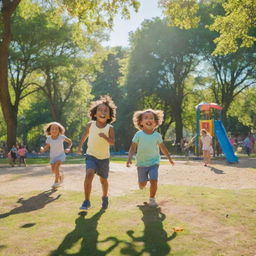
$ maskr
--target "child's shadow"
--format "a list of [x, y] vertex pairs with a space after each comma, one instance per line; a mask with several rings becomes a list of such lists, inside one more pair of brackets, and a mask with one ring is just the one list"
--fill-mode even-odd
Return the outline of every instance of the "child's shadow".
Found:
[[13, 209], [7, 213], [0, 214], [0, 219], [3, 218], [7, 217], [14, 214], [18, 214], [26, 212], [34, 211], [45, 207], [45, 205], [52, 202], [56, 200], [61, 196], [60, 194], [55, 197], [50, 196], [56, 191], [54, 190], [47, 190], [37, 195], [27, 199], [19, 198], [17, 202], [21, 204], [21, 206], [19, 206]]
[[[98, 241], [99, 232], [97, 230], [98, 221], [102, 215], [105, 211], [102, 209], [96, 213], [90, 218], [85, 218], [87, 212], [81, 212], [75, 222], [76, 224], [75, 229], [68, 234], [66, 236], [61, 243], [57, 249], [50, 254], [51, 256], [66, 255], [76, 255], [91, 256], [96, 255], [103, 256], [109, 253], [118, 245], [119, 241], [114, 237], [109, 237], [102, 241]], [[81, 238], [81, 245], [78, 253], [69, 253], [65, 251], [72, 248]], [[113, 243], [109, 248], [104, 251], [98, 249], [97, 247], [98, 243], [102, 243], [112, 241]]]
[[[134, 231], [130, 230], [126, 232], [132, 239], [132, 243], [127, 243], [128, 247], [121, 250], [121, 254], [132, 255], [144, 255], [145, 252], [152, 256], [160, 256], [169, 255], [171, 248], [168, 243], [168, 242], [176, 237], [176, 232], [173, 232], [168, 238], [167, 232], [164, 230], [162, 221], [163, 222], [167, 216], [161, 212], [161, 208], [155, 207], [150, 207], [146, 204], [142, 205], [138, 205], [138, 208], [142, 211], [143, 215], [142, 220], [144, 223], [144, 235], [140, 237], [134, 237]], [[143, 248], [139, 253], [135, 249], [134, 242], [143, 242], [144, 244]]]

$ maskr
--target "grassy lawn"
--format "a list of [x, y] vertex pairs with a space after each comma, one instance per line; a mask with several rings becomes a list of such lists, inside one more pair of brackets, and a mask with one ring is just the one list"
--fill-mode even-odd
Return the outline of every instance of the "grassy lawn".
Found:
[[[49, 158], [29, 158], [26, 160], [28, 165], [35, 164], [49, 164]], [[77, 158], [71, 157], [67, 157], [65, 162], [63, 163], [66, 164], [84, 164], [84, 157], [75, 157]], [[127, 157], [111, 157], [110, 160], [111, 162], [118, 163], [126, 163], [127, 159]], [[0, 159], [0, 164], [8, 165], [9, 164], [8, 159]], [[160, 164], [168, 164], [168, 162], [164, 160], [160, 162], [162, 163]]]
[[[166, 255], [185, 256], [198, 256], [202, 255], [221, 256], [245, 256], [254, 255], [256, 250], [256, 190], [226, 190], [192, 187], [164, 185], [159, 187], [158, 196], [161, 208], [150, 208], [143, 203], [147, 197], [148, 191], [136, 191], [129, 195], [111, 198], [109, 209], [105, 212], [100, 209], [100, 197], [92, 197], [92, 207], [86, 214], [80, 214], [78, 209], [83, 199], [81, 193], [60, 190], [28, 193], [21, 196], [3, 197], [0, 202], [0, 256], [41, 255], [109, 255], [113, 256], [126, 255], [141, 255], [162, 256]], [[184, 227], [184, 232], [173, 232], [172, 227]]]

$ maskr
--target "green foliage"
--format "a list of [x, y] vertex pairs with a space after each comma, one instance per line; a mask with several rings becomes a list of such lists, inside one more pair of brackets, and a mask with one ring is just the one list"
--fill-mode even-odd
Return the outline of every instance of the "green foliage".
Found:
[[160, 0], [160, 4], [164, 9], [164, 13], [165, 15], [168, 19], [169, 24], [172, 26], [176, 26], [182, 29], [189, 29], [197, 27], [198, 24], [200, 20], [200, 18], [196, 16], [197, 13], [199, 9], [199, 7], [196, 0], [188, 0], [184, 1], [176, 0], [168, 1], [164, 0]]
[[245, 0], [241, 1], [235, 0], [230, 0], [222, 4], [225, 10], [225, 16], [214, 16], [214, 22], [209, 28], [218, 32], [221, 35], [213, 41], [217, 44], [217, 46], [213, 53], [214, 55], [221, 54], [226, 54], [231, 52], [235, 52], [241, 47], [252, 47], [256, 41], [255, 30], [253, 34], [252, 28], [255, 28], [256, 20], [256, 4], [254, 0]]
[[[74, 1], [67, 0], [63, 1], [59, 0], [37, 1], [30, 0], [18, 1], [8, 0], [0, 2], [0, 52], [4, 56], [1, 62], [1, 70], [7, 70], [8, 64], [9, 47], [11, 39], [13, 20], [15, 10], [20, 17], [26, 20], [32, 19], [40, 13], [46, 14], [49, 28], [59, 25], [59, 29], [71, 15], [73, 21], [68, 24], [73, 24], [72, 37], [80, 46], [83, 44], [85, 50], [87, 50], [86, 54], [89, 54], [88, 49], [92, 50], [97, 48], [97, 45], [92, 48], [95, 38], [102, 39], [99, 32], [100, 32], [105, 28], [109, 28], [112, 26], [114, 14], [115, 16], [120, 10], [123, 16], [129, 17], [129, 11], [128, 9], [130, 6], [137, 10], [139, 6], [139, 2], [135, 0], [124, 0], [118, 1], [114, 0], [110, 1], [86, 1], [82, 0]], [[13, 105], [10, 99], [10, 94], [8, 88], [8, 76], [7, 72], [0, 72], [1, 100], [2, 111], [4, 111], [5, 120], [7, 124], [8, 135], [7, 142], [9, 147], [16, 142], [16, 122], [20, 97], [16, 92], [17, 99]], [[61, 52], [60, 47], [54, 51]], [[54, 38], [55, 34], [53, 34], [53, 38], [49, 37], [49, 41]], [[29, 38], [31, 38], [31, 31], [27, 30], [30, 32]], [[21, 8], [17, 11], [19, 4]], [[96, 33], [98, 37], [96, 37], [94, 33]], [[51, 46], [51, 41], [48, 45]], [[37, 25], [41, 24], [40, 21]], [[32, 35], [38, 35], [37, 33]]]
[[213, 53], [215, 55], [224, 55], [236, 51], [241, 47], [251, 47], [256, 40], [255, 34], [256, 14], [256, 7], [255, 0], [243, 0], [245, 1], [235, 0], [222, 1], [216, 0], [209, 1], [183, 0], [163, 0], [162, 5], [165, 15], [169, 19], [171, 24], [179, 27], [189, 29], [194, 27], [202, 22], [202, 16], [198, 10], [204, 6], [209, 9], [210, 14], [212, 10], [210, 7], [211, 3], [222, 4], [224, 10], [223, 14], [216, 14], [212, 11], [212, 20], [211, 24], [204, 24], [208, 28], [219, 33], [217, 37], [214, 41], [217, 45]]
[[238, 120], [242, 117], [232, 116], [228, 116], [227, 121], [226, 119], [225, 129], [231, 134], [237, 136], [247, 136], [247, 135], [251, 130], [251, 128], [250, 127], [245, 125], [240, 121]]
[[175, 120], [176, 126], [176, 139], [180, 140], [182, 136], [182, 118], [183, 108], [185, 104], [187, 95], [192, 89], [193, 85], [187, 81], [190, 74], [194, 71], [199, 59], [195, 58], [199, 52], [198, 43], [198, 39], [194, 31], [181, 30], [167, 26], [166, 22], [159, 19], [155, 19], [150, 21], [146, 21], [142, 24], [142, 28], [136, 31], [132, 36], [131, 40], [132, 46], [127, 75], [127, 97], [133, 100], [127, 104], [133, 108], [128, 110], [135, 110], [148, 107], [161, 109], [165, 111], [165, 119], [162, 132], [164, 135], [171, 123]]
[[[255, 86], [254, 88], [250, 88], [246, 90], [238, 96], [231, 106], [230, 110], [229, 111], [229, 115], [232, 116], [238, 120], [238, 122], [239, 122], [245, 126], [249, 127], [251, 129], [255, 132], [256, 126], [256, 102], [255, 95], [256, 91]], [[248, 128], [246, 131], [248, 132]], [[246, 134], [246, 132], [243, 133]]]
[[121, 67], [121, 61], [125, 58], [126, 54], [126, 51], [120, 47], [117, 47], [110, 50], [105, 59], [103, 59], [101, 66], [101, 70], [95, 72], [95, 79], [92, 83], [92, 94], [97, 98], [102, 95], [110, 95], [116, 104], [119, 105], [122, 101], [124, 95], [123, 88], [120, 84], [120, 77], [122, 76]]

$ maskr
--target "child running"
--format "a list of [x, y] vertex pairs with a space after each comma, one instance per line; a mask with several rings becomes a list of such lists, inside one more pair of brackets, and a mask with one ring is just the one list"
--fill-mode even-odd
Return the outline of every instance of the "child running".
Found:
[[77, 153], [81, 154], [83, 145], [88, 137], [88, 147], [86, 153], [86, 174], [84, 182], [84, 195], [85, 199], [82, 204], [80, 208], [82, 210], [87, 210], [91, 207], [90, 198], [92, 183], [95, 173], [99, 176], [102, 187], [102, 208], [107, 210], [108, 206], [108, 186], [109, 164], [110, 150], [109, 152], [110, 145], [114, 145], [115, 141], [114, 132], [113, 126], [109, 124], [115, 121], [116, 113], [116, 107], [112, 99], [108, 96], [101, 96], [100, 100], [94, 101], [92, 103], [89, 110], [89, 115], [91, 120], [85, 128], [85, 131], [81, 139], [78, 149]]
[[[72, 146], [72, 141], [64, 135], [65, 131], [65, 129], [60, 123], [56, 122], [52, 122], [48, 124], [47, 124], [44, 129], [45, 134], [47, 137], [45, 146], [40, 148], [40, 152], [44, 152], [48, 150], [50, 147], [50, 162], [52, 171], [55, 175], [55, 179], [54, 183], [52, 186], [53, 190], [54, 189], [58, 188], [63, 182], [64, 178], [64, 176], [62, 172], [60, 174], [60, 165], [64, 162], [66, 157], [65, 153], [69, 153]], [[67, 147], [64, 151], [64, 142], [67, 142], [69, 144], [68, 149]]]
[[19, 160], [19, 165], [20, 167], [22, 162], [26, 168], [26, 155], [27, 151], [25, 146], [24, 145], [20, 145], [17, 154], [18, 152]]
[[212, 136], [205, 130], [207, 129], [201, 129], [201, 135], [200, 142], [202, 147], [204, 162], [204, 166], [206, 166], [210, 163], [211, 157], [211, 153], [213, 152], [212, 143]]
[[132, 140], [132, 143], [128, 153], [127, 168], [132, 164], [132, 157], [137, 150], [136, 157], [136, 161], [138, 176], [138, 181], [140, 189], [142, 189], [146, 186], [148, 179], [150, 182], [150, 191], [149, 206], [155, 207], [158, 205], [155, 199], [155, 196], [157, 191], [158, 171], [160, 160], [160, 156], [159, 147], [161, 152], [165, 155], [171, 164], [174, 165], [169, 152], [163, 142], [161, 134], [154, 130], [161, 125], [163, 120], [163, 111], [159, 110], [145, 109], [147, 110], [138, 111], [134, 113], [133, 117], [133, 121], [134, 125], [139, 131], [137, 131]]

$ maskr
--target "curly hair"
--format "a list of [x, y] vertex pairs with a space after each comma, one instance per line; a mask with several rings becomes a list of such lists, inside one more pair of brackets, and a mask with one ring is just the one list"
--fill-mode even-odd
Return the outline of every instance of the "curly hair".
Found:
[[141, 130], [143, 128], [141, 124], [142, 119], [143, 115], [144, 114], [149, 112], [153, 114], [156, 123], [156, 127], [154, 128], [157, 128], [162, 124], [164, 115], [163, 111], [161, 110], [145, 109], [147, 110], [144, 110], [136, 111], [133, 116], [133, 123], [136, 129]]
[[111, 123], [115, 121], [116, 119], [116, 108], [117, 108], [111, 97], [107, 95], [103, 95], [105, 96], [101, 96], [100, 99], [92, 102], [89, 109], [89, 116], [90, 116], [92, 120], [96, 120], [95, 114], [96, 114], [98, 106], [102, 104], [105, 104], [109, 109], [110, 113], [110, 117], [107, 121], [107, 123]]
[[48, 136], [51, 135], [50, 132], [51, 126], [53, 125], [57, 125], [59, 129], [59, 132], [62, 136], [65, 132], [65, 129], [60, 123], [56, 122], [50, 122], [52, 123], [48, 123], [44, 128], [44, 134]]

